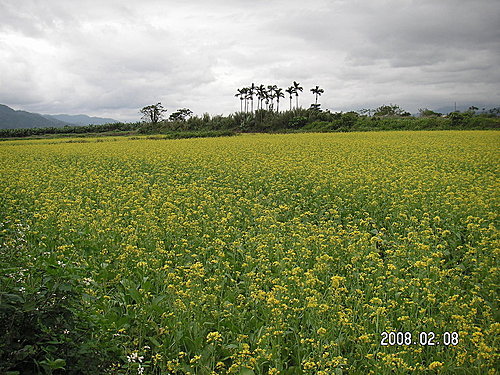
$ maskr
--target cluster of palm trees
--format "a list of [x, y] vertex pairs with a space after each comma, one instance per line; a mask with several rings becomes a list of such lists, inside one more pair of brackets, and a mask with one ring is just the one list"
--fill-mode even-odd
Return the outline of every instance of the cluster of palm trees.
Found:
[[[236, 97], [239, 97], [240, 101], [240, 112], [254, 112], [254, 96], [257, 101], [257, 110], [264, 109], [265, 104], [265, 110], [274, 111], [276, 102], [276, 111], [279, 112], [280, 98], [285, 98], [285, 92], [289, 94], [290, 106], [290, 110], [292, 110], [292, 100], [294, 95], [296, 99], [296, 108], [299, 108], [298, 95], [303, 89], [298, 82], [293, 81], [293, 84], [285, 90], [274, 85], [270, 85], [266, 86], [261, 83], [258, 87], [253, 83], [248, 87], [237, 89]], [[325, 91], [317, 86], [310, 90], [316, 97], [315, 104], [311, 104], [311, 108], [319, 109], [318, 97]]]

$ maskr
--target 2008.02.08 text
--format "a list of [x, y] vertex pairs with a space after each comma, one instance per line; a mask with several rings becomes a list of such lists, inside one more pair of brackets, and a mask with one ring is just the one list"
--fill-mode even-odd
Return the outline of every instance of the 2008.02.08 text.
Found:
[[437, 334], [431, 331], [427, 332], [419, 332], [416, 336], [411, 332], [394, 331], [388, 332], [385, 331], [381, 333], [381, 340], [380, 345], [385, 346], [405, 346], [410, 345], [433, 346], [437, 346], [441, 345], [448, 346], [456, 346], [459, 342], [459, 336], [458, 332], [444, 332], [441, 334]]

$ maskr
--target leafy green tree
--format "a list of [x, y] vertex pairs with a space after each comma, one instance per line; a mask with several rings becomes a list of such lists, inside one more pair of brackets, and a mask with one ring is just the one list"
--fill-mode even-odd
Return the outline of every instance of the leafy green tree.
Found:
[[379, 107], [376, 109], [374, 114], [375, 116], [384, 117], [400, 117], [398, 116], [404, 117], [412, 115], [397, 105], [389, 104], [391, 105], [383, 105]]
[[370, 117], [372, 112], [374, 112], [374, 110], [372, 109], [368, 109], [364, 108], [358, 111], [361, 115]]
[[308, 120], [307, 117], [303, 116], [296, 116], [289, 120], [288, 125], [289, 128], [297, 129], [302, 127], [306, 125]]
[[169, 116], [169, 120], [172, 121], [182, 121], [182, 122], [186, 121], [186, 119], [190, 117], [193, 113], [192, 111], [186, 108], [182, 108], [173, 113]]
[[163, 119], [163, 114], [168, 111], [163, 107], [161, 103], [159, 101], [159, 103], [152, 105], [144, 107], [139, 112], [143, 114], [142, 120], [149, 122], [154, 125], [156, 124]]
[[354, 112], [355, 111], [351, 111], [342, 114], [340, 119], [340, 123], [341, 127], [348, 128], [352, 128], [356, 123], [359, 117], [358, 113]]
[[448, 115], [448, 118], [450, 119], [452, 127], [463, 127], [468, 125], [469, 121], [473, 115], [473, 113], [469, 111], [461, 113], [459, 112], [453, 112]]
[[420, 118], [421, 117], [438, 117], [442, 115], [441, 113], [438, 113], [429, 109], [425, 108], [423, 108], [419, 109]]

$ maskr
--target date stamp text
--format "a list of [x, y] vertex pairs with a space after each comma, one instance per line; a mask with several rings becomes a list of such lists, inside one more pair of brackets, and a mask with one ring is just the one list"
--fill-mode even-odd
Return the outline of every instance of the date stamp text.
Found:
[[412, 332], [393, 331], [389, 332], [383, 331], [385, 332], [381, 332], [381, 338], [380, 345], [385, 346], [408, 346], [412, 345], [429, 346], [456, 346], [459, 342], [459, 336], [458, 332], [444, 332], [440, 334], [437, 334], [431, 331], [414, 333]]

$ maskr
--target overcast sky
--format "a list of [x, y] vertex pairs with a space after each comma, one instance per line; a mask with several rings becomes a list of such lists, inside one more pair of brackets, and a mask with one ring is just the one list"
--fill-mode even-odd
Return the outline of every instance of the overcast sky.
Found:
[[116, 1], [103, 0], [0, 0], [0, 103], [19, 109], [48, 114], [68, 113], [110, 117], [125, 121], [140, 120], [139, 108], [161, 101], [170, 113], [185, 106], [196, 113], [227, 114], [239, 110], [239, 100], [233, 96], [237, 89], [252, 84], [275, 84], [286, 89], [295, 79], [305, 88], [298, 101], [306, 108], [315, 100], [309, 89], [318, 85], [326, 91], [320, 99], [322, 107], [335, 111], [356, 110], [394, 103], [413, 113], [424, 107], [435, 109], [454, 105], [500, 106], [500, 2], [496, 0], [255, 0]]

